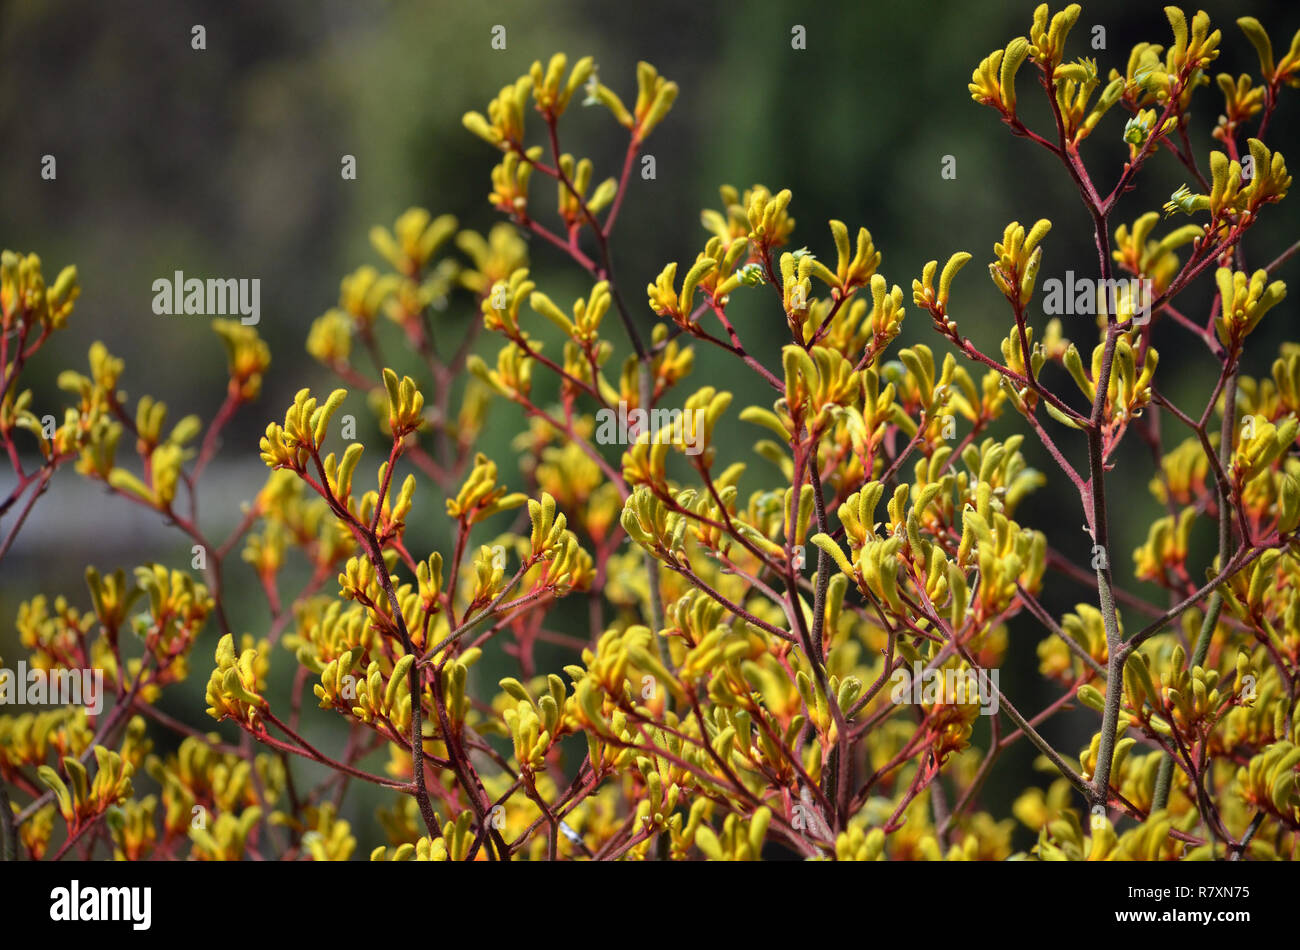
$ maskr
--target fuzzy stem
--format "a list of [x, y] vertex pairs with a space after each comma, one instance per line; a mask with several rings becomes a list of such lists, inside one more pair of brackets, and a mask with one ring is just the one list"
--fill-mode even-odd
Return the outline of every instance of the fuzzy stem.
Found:
[[[1216, 589], [1210, 597], [1194, 648], [1189, 669], [1204, 664], [1221, 611], [1223, 598], [1221, 589]], [[1225, 471], [1231, 460], [1231, 446], [1236, 414], [1236, 370], [1228, 373], [1219, 450], [1219, 464]], [[1227, 565], [1232, 535], [1231, 499], [1222, 489], [1219, 494], [1218, 529], [1219, 565]], [[1152, 811], [1163, 809], [1167, 805], [1175, 762], [1172, 754], [1166, 754], [1159, 767], [1152, 803]]]

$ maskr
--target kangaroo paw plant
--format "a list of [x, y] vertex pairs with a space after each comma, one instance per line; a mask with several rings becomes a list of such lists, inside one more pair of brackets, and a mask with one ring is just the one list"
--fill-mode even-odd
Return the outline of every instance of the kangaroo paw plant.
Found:
[[[724, 186], [685, 256], [630, 282], [615, 278], [615, 228], [646, 142], [670, 114], [679, 87], [640, 62], [633, 100], [606, 86], [592, 58], [536, 63], [463, 124], [495, 153], [488, 203], [504, 218], [484, 236], [416, 207], [369, 235], [379, 260], [343, 278], [338, 305], [312, 323], [306, 346], [342, 388], [299, 391], [259, 441], [269, 476], [222, 538], [198, 512], [199, 484], [230, 420], [259, 397], [271, 354], [251, 325], [218, 320], [230, 371], [225, 400], [209, 425], [120, 390], [124, 364], [96, 342], [86, 372], [58, 376], [73, 401], [61, 418], [38, 416], [20, 376], [50, 335], [65, 326], [79, 290], [72, 267], [46, 287], [36, 255], [3, 254], [0, 434], [18, 481], [0, 505], [0, 559], [62, 463], [185, 535], [191, 563], [86, 570], [87, 593], [32, 597], [17, 612], [25, 665], [55, 684], [102, 670], [105, 700], [0, 715], [0, 800], [5, 856], [325, 860], [673, 859], [1286, 859], [1300, 845], [1300, 549], [1300, 343], [1284, 343], [1266, 378], [1242, 373], [1252, 332], [1287, 296], [1275, 273], [1300, 244], [1268, 258], [1247, 237], [1292, 185], [1267, 135], [1283, 96], [1300, 83], [1300, 33], [1280, 58], [1259, 21], [1236, 22], [1259, 56], [1259, 76], [1213, 74], [1222, 36], [1205, 15], [1166, 8], [1172, 36], [1138, 44], [1116, 70], [1066, 54], [1080, 6], [1039, 7], [1027, 30], [975, 66], [970, 97], [1030, 148], [1050, 153], [1090, 219], [1096, 278], [1065, 285], [1052, 265], [1052, 222], [1009, 223], [984, 251], [942, 249], [910, 286], [887, 279], [873, 234], [835, 219], [796, 238], [791, 191]], [[970, 339], [958, 274], [980, 254], [1004, 304], [1001, 347], [985, 352]], [[582, 107], [610, 117], [625, 157], [611, 178], [563, 147], [563, 120]], [[1168, 395], [1154, 327], [1218, 368], [1212, 385], [1181, 407]], [[1131, 556], [1112, 542], [1126, 503], [1107, 488], [1116, 468], [1146, 483], [1161, 513]], [[1027, 744], [1045, 777], [1000, 806], [985, 794], [1004, 751]], [[698, 355], [714, 349], [766, 394], [751, 406], [691, 375]], [[1179, 166], [1187, 183], [1170, 196], [1133, 195], [1134, 216], [1117, 210], [1151, 163]], [[570, 300], [531, 267], [530, 249], [575, 268], [585, 292]], [[265, 592], [254, 630], [232, 629], [227, 612], [233, 582]], [[1060, 524], [1032, 525], [1021, 503], [1048, 483], [1065, 491]], [[206, 676], [206, 712], [163, 713], [159, 698]], [[377, 839], [341, 817], [364, 784], [380, 802]], [[1217, 92], [1222, 113], [1210, 142], [1192, 142], [1190, 110]], [[483, 450], [488, 417], [521, 422], [508, 457]], [[1034, 655], [1042, 682], [1011, 684], [998, 675], [1012, 653]], [[723, 429], [753, 433], [752, 452], [723, 458]], [[1080, 728], [1074, 748], [1048, 742], [1060, 716]], [[909, 309], [930, 342], [896, 346]], [[427, 549], [425, 524], [446, 524], [438, 549]], [[777, 330], [780, 354], [746, 347]], [[1085, 167], [1084, 140], [1112, 167]]]

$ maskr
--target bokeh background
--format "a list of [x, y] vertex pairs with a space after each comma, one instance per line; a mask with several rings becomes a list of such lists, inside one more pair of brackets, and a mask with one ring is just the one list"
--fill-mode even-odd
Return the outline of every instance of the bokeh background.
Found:
[[[633, 180], [614, 240], [620, 283], [647, 328], [653, 318], [640, 291], [668, 260], [690, 261], [705, 242], [699, 209], [718, 206], [718, 185], [791, 187], [798, 245], [829, 256], [829, 218], [868, 226], [883, 256], [882, 273], [905, 289], [910, 315], [901, 341], [942, 345], [910, 304], [910, 283], [926, 261], [969, 249], [976, 259], [956, 284], [954, 315], [979, 345], [994, 348], [1012, 322], [983, 268], [1007, 221], [1054, 221], [1040, 278], [1095, 269], [1089, 219], [1054, 158], [1005, 132], [992, 112], [972, 103], [965, 86], [978, 60], [1029, 28], [1032, 2], [802, 3], [766, 0], [740, 5], [663, 0], [653, 3], [517, 0], [508, 3], [276, 2], [258, 0], [194, 3], [11, 0], [0, 5], [0, 243], [42, 255], [49, 272], [75, 262], [84, 288], [69, 328], [41, 353], [24, 378], [43, 407], [65, 404], [54, 378], [66, 366], [84, 370], [87, 347], [99, 338], [128, 363], [123, 385], [133, 401], [146, 392], [208, 420], [224, 395], [224, 353], [206, 318], [154, 316], [151, 281], [169, 275], [259, 277], [263, 333], [275, 359], [260, 401], [231, 424], [201, 497], [205, 530], [223, 538], [265, 478], [255, 443], [300, 387], [332, 384], [303, 348], [310, 321], [335, 304], [341, 275], [377, 259], [365, 235], [414, 204], [457, 215], [463, 226], [485, 231], [498, 219], [485, 202], [494, 152], [462, 128], [460, 118], [553, 51], [596, 56], [602, 80], [631, 102], [636, 60], [647, 59], [682, 88], [676, 107], [647, 144], [657, 163], [656, 181]], [[17, 656], [12, 619], [20, 602], [40, 591], [86, 603], [82, 572], [88, 561], [108, 570], [152, 561], [188, 565], [189, 542], [150, 515], [82, 481], [68, 468], [59, 474], [0, 571], [0, 656]], [[1090, 0], [1071, 39], [1070, 52], [1121, 70], [1135, 41], [1170, 42], [1160, 3], [1143, 0]], [[1122, 579], [1157, 507], [1148, 492], [1150, 458], [1134, 438], [1110, 479], [1116, 558]], [[1279, 56], [1300, 24], [1300, 7], [1290, 2], [1203, 2], [1225, 38], [1216, 71], [1258, 71], [1255, 53], [1231, 21], [1248, 13], [1265, 23]], [[1197, 410], [1216, 369], [1204, 348], [1176, 329], [1159, 327], [1160, 384], [1181, 406]], [[1021, 508], [1021, 519], [1088, 564], [1081, 509], [1064, 479], [1054, 478]], [[1022, 710], [1038, 710], [1054, 697], [1034, 674], [1041, 630], [1027, 615], [1014, 622], [1002, 684]], [[566, 117], [565, 148], [595, 160], [597, 180], [617, 172], [625, 139], [606, 111], [574, 109]], [[737, 325], [751, 349], [774, 366], [785, 326], [765, 295], [737, 295]], [[1188, 174], [1166, 154], [1151, 162], [1111, 223], [1127, 222], [1160, 205]], [[255, 634], [266, 627], [267, 610], [250, 569], [233, 559], [227, 568], [232, 625]], [[985, 800], [999, 818], [1025, 783], [1042, 781], [1023, 742], [1002, 758]], [[207, 729], [200, 698], [217, 632], [211, 626], [196, 650], [191, 682], [164, 698], [165, 709]], [[1297, 237], [1289, 202], [1269, 211], [1246, 245], [1251, 265], [1263, 265]], [[1088, 142], [1083, 156], [1107, 190], [1126, 154], [1118, 109]], [[567, 301], [589, 289], [575, 269], [550, 248], [534, 245], [534, 276], [553, 299]], [[742, 405], [771, 398], [718, 353], [698, 352], [696, 381], [726, 384]], [[1280, 340], [1291, 338], [1295, 305], [1289, 300], [1262, 325], [1244, 371], [1266, 374]], [[448, 548], [441, 498], [425, 487], [412, 520], [413, 551]], [[511, 478], [517, 412], [499, 406], [481, 445]], [[758, 433], [738, 423], [718, 433], [723, 458], [747, 457], [754, 488], [771, 470], [749, 450]], [[1222, 98], [1214, 87], [1201, 91], [1191, 129], [1203, 166]], [[1068, 752], [1083, 747], [1094, 723], [1087, 714], [1056, 717], [1044, 731]], [[1288, 157], [1296, 154], [1297, 93], [1284, 97], [1269, 140]], [[355, 795], [345, 812], [364, 844], [379, 839], [366, 795]], [[1053, 578], [1045, 600], [1058, 615], [1090, 592]], [[448, 309], [439, 335], [453, 340], [474, 318], [465, 298]], [[1022, 75], [1022, 99], [1032, 127], [1047, 128], [1048, 115]], [[1184, 312], [1203, 319], [1210, 293], [1207, 276], [1184, 299]], [[307, 734], [329, 746], [332, 722], [309, 715]], [[479, 674], [486, 687], [507, 669], [495, 658]], [[44, 154], [57, 156], [57, 180], [39, 178]], [[338, 174], [343, 154], [358, 158], [355, 182]], [[808, 49], [791, 50], [791, 27], [806, 27]], [[939, 176], [943, 155], [957, 157], [956, 181]], [[507, 50], [490, 49], [490, 30], [507, 27]], [[1093, 25], [1106, 28], [1106, 49], [1087, 47]], [[194, 24], [206, 27], [207, 50], [190, 48]], [[1089, 327], [1066, 320], [1065, 334], [1089, 341]], [[1044, 472], [1051, 469], [1032, 438], [1025, 450]], [[1291, 260], [1276, 276], [1300, 280], [1300, 260]], [[275, 682], [284, 685], [292, 662], [282, 653]], [[539, 201], [553, 202], [550, 183], [538, 184]], [[1082, 465], [1082, 439], [1068, 451]], [[1208, 559], [1209, 526], [1198, 555]]]

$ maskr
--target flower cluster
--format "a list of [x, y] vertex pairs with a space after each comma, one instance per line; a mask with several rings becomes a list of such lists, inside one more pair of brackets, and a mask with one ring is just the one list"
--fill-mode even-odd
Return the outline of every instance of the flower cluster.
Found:
[[[795, 250], [791, 191], [725, 186], [698, 242], [635, 293], [614, 281], [613, 234], [638, 155], [671, 111], [678, 87], [641, 62], [632, 108], [601, 80], [593, 59], [539, 61], [463, 125], [499, 152], [488, 203], [509, 219], [483, 236], [417, 207], [369, 236], [386, 269], [366, 264], [343, 279], [337, 304], [312, 324], [306, 348], [342, 385], [325, 395], [304, 387], [259, 442], [269, 475], [229, 537], [212, 544], [198, 521], [195, 487], [231, 414], [259, 395], [270, 352], [250, 327], [217, 323], [229, 359], [226, 401], [208, 426], [143, 395], [129, 412], [120, 362], [96, 343], [88, 376], [68, 371], [59, 382], [78, 402], [50, 432], [14, 387], [23, 363], [66, 318], [76, 296], [75, 270], [44, 287], [38, 259], [4, 253], [1, 439], [25, 428], [41, 446], [40, 489], [61, 460], [177, 526], [194, 545], [193, 574], [151, 563], [134, 574], [88, 572], [90, 611], [39, 595], [22, 606], [17, 623], [32, 663], [43, 670], [107, 669], [116, 704], [97, 719], [78, 709], [0, 717], [0, 781], [18, 791], [16, 838], [32, 857], [103, 844], [118, 858], [349, 860], [361, 843], [337, 805], [353, 780], [392, 794], [378, 816], [386, 838], [363, 845], [371, 860], [606, 859], [755, 860], [779, 851], [808, 859], [1181, 859], [1291, 856], [1300, 837], [1300, 728], [1293, 713], [1300, 669], [1300, 346], [1287, 344], [1266, 378], [1243, 372], [1252, 332], [1287, 296], [1274, 264], [1247, 269], [1245, 235], [1291, 185], [1284, 158], [1264, 144], [1281, 87], [1300, 85], [1298, 46], [1278, 62], [1258, 21], [1238, 21], [1260, 58], [1261, 78], [1217, 76], [1226, 104], [1207, 159], [1189, 144], [1188, 111], [1224, 41], [1206, 17], [1168, 8], [1173, 45], [1140, 44], [1104, 84], [1094, 60], [1067, 61], [1074, 6], [1036, 9], [1029, 30], [978, 64], [969, 91], [1014, 132], [1059, 159], [1094, 221], [1098, 280], [1111, 291], [1077, 328], [1032, 318], [1053, 261], [1052, 221], [1010, 222], [990, 246], [988, 272], [1007, 309], [1000, 349], [985, 353], [966, 334], [957, 277], [973, 251], [927, 262], [907, 297], [867, 228], [836, 220]], [[1149, 447], [1157, 517], [1132, 557], [1132, 579], [1163, 591], [1152, 601], [1123, 588], [1106, 477], [1133, 436]], [[1188, 333], [1216, 370], [1202, 406], [1184, 412], [1162, 388], [1154, 325]], [[205, 703], [243, 744], [156, 713], [157, 695], [185, 678], [204, 626], [217, 628]], [[1191, 220], [1162, 234], [1160, 205], [1110, 230], [1115, 205], [1163, 150], [1203, 189], [1180, 188], [1163, 208]], [[579, 103], [609, 112], [627, 140], [623, 166], [602, 179], [593, 160], [561, 150], [560, 123]], [[1060, 698], [1025, 713], [997, 675], [1013, 649], [1012, 630], [1039, 630], [1038, 669]], [[268, 600], [266, 629], [237, 637], [225, 618], [223, 561], [238, 548]], [[1031, 743], [1051, 783], [1021, 793], [1006, 816], [982, 792], [1002, 749]], [[759, 404], [736, 407], [732, 391], [688, 379], [703, 349], [716, 348], [767, 387]], [[573, 302], [542, 292], [521, 232], [565, 254], [590, 283]], [[1085, 535], [1031, 522], [1021, 502], [1050, 482], [1080, 500]], [[1045, 739], [1043, 722], [1078, 707], [1096, 711], [1091, 741], [1067, 753]], [[1077, 146], [1108, 134], [1124, 159], [1111, 192], [1098, 187]], [[479, 446], [489, 415], [519, 421], [517, 465], [490, 458]], [[1015, 81], [1033, 71], [1055, 120], [1049, 132], [1025, 126]], [[765, 363], [744, 342], [767, 331], [740, 316], [740, 298], [781, 336], [780, 362]], [[302, 736], [301, 718], [335, 717], [347, 740], [327, 750]], [[755, 434], [751, 457], [724, 459], [715, 434], [732, 424]], [[928, 316], [936, 345], [895, 346], [909, 309]], [[425, 515], [446, 517], [446, 545], [426, 550], [407, 525]], [[185, 734], [175, 753], [152, 755], [145, 717]], [[1215, 298], [1203, 315], [1180, 310], [1179, 295], [1200, 276]], [[315, 789], [292, 781], [299, 758], [331, 770]], [[620, 413], [630, 421], [617, 449], [600, 433]], [[293, 667], [291, 697], [272, 688], [272, 667]], [[118, 464], [118, 441], [130, 431], [138, 465]], [[419, 363], [388, 360], [393, 334]], [[1079, 601], [1058, 617], [1047, 592]], [[382, 774], [361, 765], [374, 752], [388, 755]], [[554, 184], [555, 207], [543, 209], [540, 181]], [[1112, 109], [1130, 114], [1122, 129], [1102, 124]]]

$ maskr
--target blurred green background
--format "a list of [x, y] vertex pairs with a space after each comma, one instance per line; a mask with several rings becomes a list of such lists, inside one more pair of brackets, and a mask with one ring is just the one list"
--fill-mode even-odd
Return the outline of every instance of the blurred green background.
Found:
[[[460, 118], [553, 51], [597, 57], [601, 80], [632, 102], [636, 60], [647, 59], [682, 89], [676, 107], [648, 142], [658, 178], [633, 181], [614, 238], [620, 285], [648, 329], [643, 289], [669, 259], [690, 262], [705, 240], [699, 209], [718, 206], [720, 184], [793, 189], [794, 245], [832, 255], [827, 219], [868, 226], [883, 256], [882, 273], [904, 288], [909, 316], [900, 345], [921, 341], [945, 349], [910, 303], [910, 284], [926, 261], [969, 249], [976, 259], [956, 284], [953, 311], [964, 332], [987, 350], [1005, 335], [1012, 319], [982, 269], [1008, 221], [1054, 221], [1040, 279], [1096, 269], [1089, 219], [1055, 158], [1008, 133], [965, 87], [979, 59], [1030, 27], [1032, 2], [800, 3], [765, 0], [749, 4], [548, 2], [464, 3], [333, 2], [117, 3], [12, 1], [0, 5], [1, 239], [5, 247], [40, 253], [49, 273], [75, 262], [84, 291], [69, 326], [35, 360], [25, 378], [41, 407], [65, 404], [53, 380], [65, 366], [84, 370], [87, 347], [99, 338], [128, 363], [122, 384], [133, 401], [146, 392], [208, 420], [224, 395], [224, 354], [205, 317], [161, 318], [151, 313], [152, 280], [172, 274], [261, 278], [262, 333], [275, 357], [260, 401], [231, 424], [203, 495], [204, 528], [222, 538], [266, 477], [256, 454], [257, 437], [302, 387], [332, 385], [303, 349], [310, 322], [336, 302], [339, 277], [363, 263], [380, 264], [365, 234], [417, 204], [484, 232], [498, 219], [485, 202], [494, 152], [462, 128]], [[40, 591], [86, 601], [81, 575], [87, 561], [109, 570], [153, 560], [187, 565], [190, 545], [158, 519], [105, 495], [67, 469], [59, 474], [0, 571], [0, 656], [17, 655], [12, 619], [20, 601]], [[1086, 2], [1068, 51], [1122, 69], [1135, 41], [1170, 42], [1159, 2]], [[1157, 507], [1147, 491], [1150, 458], [1134, 438], [1110, 477], [1116, 559], [1122, 579]], [[1262, 19], [1280, 56], [1300, 23], [1300, 6], [1256, 1], [1204, 3], [1225, 38], [1216, 71], [1258, 73], [1257, 57], [1231, 20], [1247, 13]], [[1161, 386], [1183, 408], [1197, 411], [1216, 368], [1202, 346], [1174, 327], [1157, 327]], [[1089, 543], [1067, 482], [1055, 477], [1022, 507], [1020, 518], [1087, 566]], [[606, 111], [573, 108], [563, 121], [565, 149], [594, 159], [597, 180], [617, 172], [626, 139]], [[1053, 695], [1035, 676], [1038, 627], [1027, 616], [1015, 620], [1002, 685], [1024, 711], [1041, 709]], [[751, 350], [773, 365], [786, 328], [764, 295], [736, 295], [736, 325]], [[1170, 156], [1153, 159], [1111, 222], [1113, 226], [1158, 207], [1188, 175]], [[228, 562], [229, 608], [235, 630], [264, 630], [268, 612], [250, 569]], [[1126, 155], [1118, 109], [1088, 142], [1083, 156], [1108, 191]], [[1296, 219], [1286, 204], [1267, 213], [1246, 243], [1249, 263], [1259, 267], [1295, 239]], [[195, 652], [191, 682], [164, 699], [164, 707], [206, 729], [200, 699], [217, 633], [210, 627]], [[771, 397], [720, 354], [698, 351], [695, 385], [725, 381], [739, 406]], [[565, 304], [589, 288], [552, 249], [534, 245], [533, 274], [548, 295]], [[1002, 818], [1015, 791], [1036, 780], [1023, 742], [1001, 761], [985, 803]], [[441, 498], [424, 488], [412, 519], [413, 551], [447, 549]], [[1295, 310], [1289, 300], [1262, 325], [1244, 371], [1265, 374]], [[749, 489], [773, 472], [748, 450], [758, 431], [736, 423], [719, 431], [720, 456], [750, 461]], [[519, 413], [499, 405], [481, 445], [519, 483], [508, 442]], [[1222, 98], [1214, 86], [1199, 95], [1191, 130], [1203, 167]], [[1056, 717], [1044, 731], [1068, 752], [1084, 746], [1094, 717]], [[1293, 156], [1299, 94], [1284, 95], [1269, 144]], [[1059, 614], [1090, 593], [1054, 577], [1044, 599]], [[1031, 126], [1045, 130], [1049, 119], [1025, 72], [1020, 93]], [[440, 337], [453, 340], [473, 319], [467, 298], [448, 310]], [[346, 812], [365, 845], [379, 836], [360, 795]], [[1183, 311], [1203, 320], [1210, 293], [1208, 276], [1183, 297]], [[330, 744], [330, 723], [309, 715], [307, 734]], [[340, 157], [357, 156], [358, 180], [341, 180]], [[486, 687], [507, 669], [493, 658], [479, 677]], [[57, 180], [40, 180], [44, 154], [57, 157]], [[507, 27], [507, 50], [490, 49], [490, 30]], [[942, 156], [956, 156], [957, 180], [940, 178]], [[1066, 336], [1091, 341], [1088, 327], [1066, 319]], [[807, 28], [807, 50], [791, 49], [792, 26]], [[1094, 24], [1106, 29], [1106, 49], [1087, 47]], [[540, 181], [534, 202], [553, 207], [553, 187]], [[206, 51], [190, 48], [195, 23], [206, 27]], [[1032, 438], [1025, 449], [1040, 469], [1051, 470]], [[1082, 467], [1084, 442], [1065, 439], [1070, 455]], [[1300, 263], [1292, 259], [1276, 276], [1300, 279]], [[276, 681], [287, 680], [291, 664], [280, 654]], [[478, 347], [491, 363], [495, 340]], [[1199, 535], [1206, 558], [1211, 526]], [[1170, 445], [1183, 434], [1165, 425]]]

